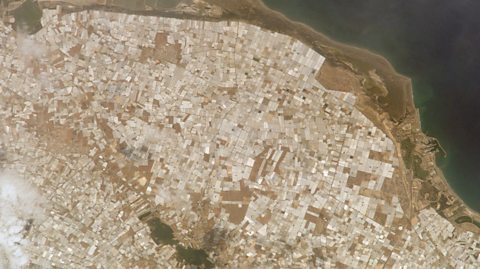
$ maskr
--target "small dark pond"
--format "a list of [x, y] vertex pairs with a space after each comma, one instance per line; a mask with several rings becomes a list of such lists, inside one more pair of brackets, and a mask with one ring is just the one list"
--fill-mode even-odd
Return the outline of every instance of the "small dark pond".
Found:
[[139, 217], [140, 220], [146, 222], [150, 230], [150, 235], [154, 241], [158, 245], [172, 245], [176, 246], [177, 256], [178, 261], [184, 264], [194, 265], [200, 268], [212, 268], [214, 267], [213, 263], [209, 260], [209, 256], [205, 250], [182, 246], [174, 237], [174, 233], [172, 228], [168, 225], [164, 223], [157, 217], [151, 217], [151, 213], [147, 213], [140, 216]]
[[42, 15], [42, 11], [39, 5], [31, 0], [27, 0], [17, 8], [12, 13], [15, 19], [14, 27], [16, 31], [21, 31], [29, 34], [33, 34], [39, 31], [42, 27], [41, 21]]

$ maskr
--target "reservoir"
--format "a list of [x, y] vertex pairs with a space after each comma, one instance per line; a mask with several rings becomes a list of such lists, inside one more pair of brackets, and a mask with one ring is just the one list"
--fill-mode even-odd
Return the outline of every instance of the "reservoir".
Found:
[[444, 173], [450, 185], [467, 205], [478, 212], [480, 211], [480, 46], [480, 1], [466, 0], [453, 1], [449, 0], [366, 0], [362, 1], [340, 0], [263, 0], [267, 6], [284, 14], [291, 19], [302, 22], [338, 41], [365, 48], [384, 56], [393, 64], [397, 71], [412, 78], [415, 103], [420, 110], [423, 132], [438, 139], [448, 154], [447, 158], [438, 160], [438, 164]]

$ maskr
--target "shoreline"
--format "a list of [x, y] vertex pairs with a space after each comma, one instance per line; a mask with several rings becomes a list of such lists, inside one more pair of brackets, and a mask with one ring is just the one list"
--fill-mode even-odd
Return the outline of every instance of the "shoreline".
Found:
[[362, 53], [377, 60], [380, 60], [381, 64], [385, 65], [389, 72], [402, 79], [406, 83], [405, 88], [406, 91], [410, 92], [410, 95], [405, 97], [412, 100], [407, 104], [413, 106], [409, 108], [417, 109], [414, 105], [413, 88], [411, 78], [405, 75], [398, 72], [390, 61], [386, 57], [382, 55], [369, 50], [367, 48], [359, 47], [338, 41], [330, 37], [323, 33], [316, 30], [311, 26], [305, 23], [293, 20], [294, 19], [289, 18], [284, 14], [279, 11], [269, 8], [262, 0], [258, 1], [262, 8], [270, 10], [273, 13], [289, 21], [294, 24], [304, 27], [320, 36], [324, 39], [324, 42], [328, 42], [343, 49], [352, 50]]
[[[257, 4], [261, 9], [281, 18], [293, 25], [298, 27], [302, 30], [308, 32], [306, 37], [299, 33], [289, 34], [288, 31], [274, 30], [294, 37], [307, 44], [327, 58], [327, 53], [323, 52], [322, 47], [326, 48], [330, 46], [340, 50], [346, 50], [348, 54], [353, 53], [357, 54], [357, 57], [366, 58], [367, 62], [373, 62], [375, 67], [381, 67], [379, 75], [385, 79], [385, 76], [391, 80], [398, 80], [402, 85], [401, 89], [404, 94], [402, 100], [405, 105], [405, 117], [409, 116], [413, 116], [412, 123], [418, 128], [417, 132], [421, 133], [422, 135], [426, 136], [421, 127], [421, 118], [418, 109], [415, 105], [414, 99], [413, 84], [410, 78], [398, 72], [390, 61], [385, 57], [381, 55], [364, 48], [351, 45], [337, 41], [330, 37], [316, 30], [312, 27], [306, 24], [289, 18], [284, 14], [279, 11], [270, 8], [261, 0], [249, 0], [253, 4]], [[455, 197], [456, 200], [460, 201], [468, 214], [473, 217], [480, 218], [480, 212], [472, 208], [464, 202], [462, 198], [455, 191], [450, 185], [442, 170], [438, 166], [434, 157], [433, 169], [440, 182], [446, 190], [442, 190]], [[438, 141], [439, 147], [446, 156], [447, 152], [443, 148], [437, 138], [432, 138]], [[220, 5], [221, 0], [207, 1]], [[265, 27], [269, 30], [276, 27]], [[307, 39], [316, 39], [312, 42]], [[394, 138], [394, 143], [399, 143]], [[246, 20], [251, 23], [250, 18]], [[312, 34], [317, 36], [312, 38]], [[265, 28], [264, 24], [260, 26]], [[392, 117], [395, 123], [396, 119]], [[395, 90], [401, 90], [398, 88]]]
[[[397, 72], [393, 66], [386, 58], [367, 49], [339, 42], [316, 30], [304, 23], [292, 20], [282, 13], [278, 11], [271, 9], [260, 0], [247, 0], [249, 8], [248, 10], [242, 10], [242, 4], [232, 3], [225, 3], [221, 0], [205, 0], [208, 2], [219, 6], [234, 15], [235, 19], [247, 22], [267, 29], [294, 37], [311, 47], [315, 50], [323, 55], [327, 60], [332, 60], [338, 55], [344, 65], [347, 62], [353, 64], [350, 68], [355, 67], [354, 72], [367, 73], [372, 69], [380, 73], [378, 75], [383, 78], [387, 87], [395, 90], [389, 93], [398, 96], [390, 96], [388, 103], [393, 106], [387, 109], [391, 117], [396, 121], [400, 121], [409, 113], [414, 112], [415, 107], [413, 101], [412, 82], [410, 78]], [[399, 98], [403, 102], [398, 102]]]

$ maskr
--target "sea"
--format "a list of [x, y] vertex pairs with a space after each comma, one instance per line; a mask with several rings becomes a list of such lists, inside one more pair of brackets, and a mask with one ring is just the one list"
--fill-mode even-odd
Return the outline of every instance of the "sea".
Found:
[[437, 138], [447, 153], [447, 157], [438, 160], [438, 164], [444, 173], [449, 184], [463, 201], [471, 208], [480, 213], [480, 15], [480, 0], [363, 0], [359, 1], [345, 0], [263, 0], [267, 6], [284, 14], [291, 19], [304, 23], [338, 41], [367, 49], [386, 57], [394, 66], [397, 71], [412, 78], [415, 103], [420, 110], [423, 132]]

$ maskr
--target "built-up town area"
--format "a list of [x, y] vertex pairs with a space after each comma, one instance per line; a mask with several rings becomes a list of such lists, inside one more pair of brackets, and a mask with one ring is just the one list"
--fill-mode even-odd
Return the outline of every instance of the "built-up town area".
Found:
[[[29, 219], [15, 250], [28, 257], [23, 268], [195, 268], [195, 261], [179, 258], [178, 246], [201, 250], [208, 255], [208, 262], [198, 266], [224, 268], [479, 268], [480, 241], [477, 233], [459, 230], [428, 206], [411, 219], [402, 210], [401, 184], [399, 180], [399, 159], [392, 141], [356, 108], [354, 94], [325, 89], [315, 78], [324, 61], [322, 56], [293, 38], [241, 22], [213, 22], [90, 11], [67, 14], [52, 10], [44, 11], [41, 30], [33, 36], [24, 36], [3, 25], [0, 30], [0, 120], [1, 169], [10, 171], [35, 186], [44, 201], [39, 209], [44, 212], [42, 217]], [[154, 217], [170, 227], [176, 243], [163, 243], [155, 238], [151, 221]], [[0, 243], [0, 255], [9, 256], [9, 245]], [[3, 261], [6, 266], [14, 261]]]

